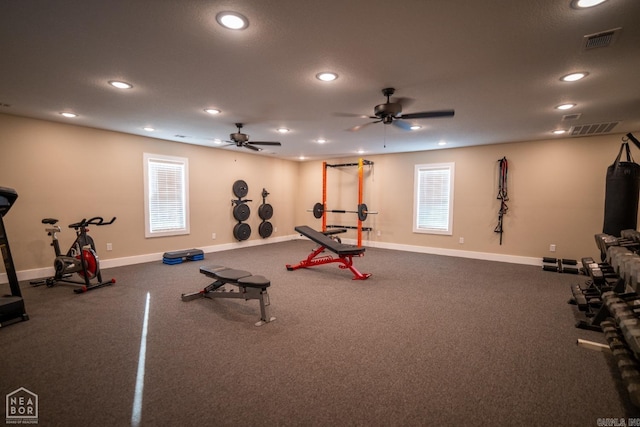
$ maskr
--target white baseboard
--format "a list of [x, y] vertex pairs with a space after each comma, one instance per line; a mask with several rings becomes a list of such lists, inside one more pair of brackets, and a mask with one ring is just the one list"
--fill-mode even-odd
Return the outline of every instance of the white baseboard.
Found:
[[[363, 241], [363, 246], [368, 247], [449, 256], [528, 265], [542, 266], [542, 259], [538, 258], [501, 254], [419, 246], [369, 241]], [[200, 247], [206, 253], [210, 253], [282, 242], [292, 240], [306, 238], [298, 234], [272, 238], [268, 240], [252, 240]], [[101, 260], [101, 268], [109, 268], [158, 261], [162, 260], [163, 253], [153, 253], [128, 257]], [[47, 277], [51, 277], [54, 273], [53, 267], [41, 268], [21, 271], [17, 272], [18, 280], [22, 281], [31, 280]], [[0, 284], [8, 283], [7, 273], [0, 273]], [[341, 239], [346, 244], [356, 244], [356, 239]]]

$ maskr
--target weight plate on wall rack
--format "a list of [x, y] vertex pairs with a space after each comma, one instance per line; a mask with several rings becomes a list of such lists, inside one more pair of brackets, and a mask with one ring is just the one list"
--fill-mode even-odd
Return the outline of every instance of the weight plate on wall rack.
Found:
[[259, 226], [259, 234], [262, 238], [266, 238], [270, 236], [271, 235], [273, 231], [273, 227], [271, 223], [267, 221], [263, 221]]
[[272, 218], [273, 214], [273, 206], [267, 203], [265, 203], [261, 205], [260, 206], [258, 210], [259, 217], [263, 220], [268, 220]]
[[236, 239], [240, 241], [246, 240], [250, 237], [251, 233], [251, 228], [248, 224], [244, 223], [239, 223], [235, 225], [233, 230], [233, 234]]
[[250, 208], [247, 204], [243, 203], [239, 203], [234, 206], [233, 211], [233, 215], [236, 220], [241, 221], [245, 221], [249, 218], [250, 214]]
[[233, 188], [233, 193], [234, 193], [236, 197], [241, 198], [245, 197], [248, 193], [248, 187], [247, 183], [243, 180], [238, 180], [236, 181], [235, 181], [232, 188]]

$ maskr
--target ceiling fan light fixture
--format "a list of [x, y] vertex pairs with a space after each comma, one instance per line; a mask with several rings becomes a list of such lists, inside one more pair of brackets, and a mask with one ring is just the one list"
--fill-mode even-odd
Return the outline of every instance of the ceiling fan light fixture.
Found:
[[572, 7], [577, 9], [581, 9], [593, 7], [605, 2], [607, 0], [573, 0], [571, 4]]
[[134, 86], [132, 84], [122, 81], [110, 80], [108, 83], [112, 86], [119, 89], [130, 89]]
[[582, 79], [588, 75], [588, 72], [576, 72], [574, 73], [568, 74], [562, 77], [561, 76], [561, 81], [568, 82], [572, 82], [577, 81]]
[[567, 104], [562, 104], [555, 107], [556, 109], [561, 110], [567, 110], [572, 108], [576, 106], [576, 104], [574, 103], [565, 103]]
[[326, 82], [334, 81], [338, 78], [338, 74], [337, 73], [325, 71], [326, 72], [321, 72], [317, 74], [316, 73], [316, 78], [319, 80]]
[[216, 19], [219, 24], [226, 28], [234, 30], [242, 30], [247, 28], [249, 24], [248, 19], [240, 13], [228, 11], [224, 11], [217, 14]]
[[204, 109], [205, 112], [212, 115], [216, 115], [221, 113], [221, 110], [213, 108], [208, 108]]

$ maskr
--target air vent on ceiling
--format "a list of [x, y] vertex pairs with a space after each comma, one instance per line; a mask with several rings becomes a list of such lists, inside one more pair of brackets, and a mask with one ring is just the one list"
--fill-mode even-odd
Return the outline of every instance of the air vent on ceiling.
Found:
[[610, 46], [617, 38], [619, 32], [623, 28], [619, 27], [613, 29], [598, 33], [584, 36], [584, 49], [587, 50], [595, 48], [604, 47]]
[[571, 132], [571, 136], [580, 136], [601, 134], [608, 133], [620, 122], [612, 122], [593, 124], [580, 125], [572, 127]]
[[581, 117], [581, 113], [574, 113], [576, 114], [571, 114], [563, 115], [562, 117], [562, 121], [575, 120]]
[[175, 135], [174, 136], [174, 137], [179, 138], [186, 138], [186, 136], [184, 135], [177, 134]]

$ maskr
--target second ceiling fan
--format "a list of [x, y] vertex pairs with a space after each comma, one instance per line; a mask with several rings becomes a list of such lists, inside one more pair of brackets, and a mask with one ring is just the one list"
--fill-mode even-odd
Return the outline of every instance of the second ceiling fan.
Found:
[[244, 147], [256, 151], [261, 151], [262, 149], [254, 145], [275, 146], [281, 146], [281, 142], [261, 141], [249, 141], [249, 135], [242, 133], [241, 130], [243, 127], [243, 123], [235, 123], [235, 125], [239, 130], [235, 133], [230, 134], [230, 140], [226, 142], [234, 144], [238, 147]]
[[382, 90], [383, 95], [387, 97], [386, 103], [375, 106], [374, 111], [374, 115], [368, 118], [375, 119], [375, 121], [356, 126], [348, 130], [357, 131], [370, 124], [381, 122], [385, 124], [392, 124], [404, 130], [410, 130], [412, 125], [404, 120], [448, 117], [453, 117], [455, 113], [453, 109], [402, 114], [402, 103], [407, 100], [403, 98], [398, 99], [393, 102], [389, 99], [395, 92], [395, 88], [386, 88]]

